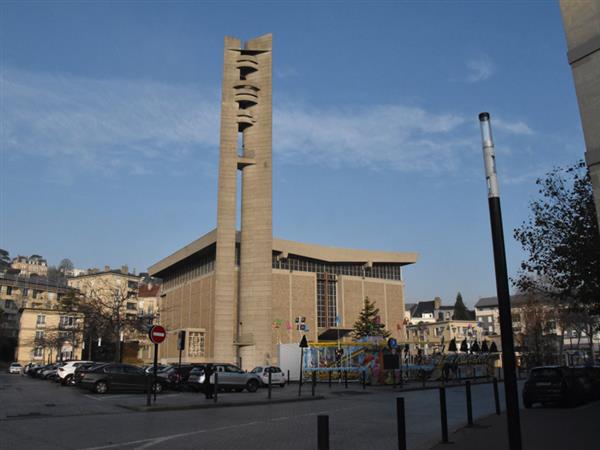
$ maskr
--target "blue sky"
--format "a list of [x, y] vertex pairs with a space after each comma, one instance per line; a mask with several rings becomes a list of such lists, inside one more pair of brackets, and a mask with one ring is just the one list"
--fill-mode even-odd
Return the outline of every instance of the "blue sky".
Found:
[[248, 39], [271, 31], [274, 36], [274, 235], [281, 238], [355, 248], [419, 252], [420, 260], [404, 270], [407, 301], [440, 297], [450, 304], [459, 290], [468, 305], [495, 292], [487, 201], [477, 115], [489, 110], [495, 135], [509, 270], [514, 275], [524, 255], [512, 237], [512, 229], [528, 217], [528, 202], [536, 196], [535, 179], [555, 166], [573, 163], [583, 156], [584, 145], [557, 0], [521, 2], [456, 1], [386, 2], [9, 2], [0, 3], [0, 165], [0, 246], [15, 254], [42, 254], [54, 265], [67, 256], [80, 268], [127, 265], [139, 271], [215, 227], [220, 84], [224, 35]]

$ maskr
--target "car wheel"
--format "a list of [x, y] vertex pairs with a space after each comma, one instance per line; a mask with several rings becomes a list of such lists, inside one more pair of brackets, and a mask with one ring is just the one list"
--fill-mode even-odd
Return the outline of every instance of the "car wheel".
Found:
[[71, 386], [75, 385], [74, 375], [67, 375], [63, 380], [62, 384], [65, 385]]
[[243, 388], [235, 388], [235, 390], [234, 388], [235, 392], [242, 392], [243, 390]]
[[252, 379], [247, 382], [246, 387], [247, 391], [253, 393], [257, 391], [259, 386], [259, 384], [257, 380]]
[[162, 384], [159, 382], [155, 382], [153, 386], [153, 392], [159, 394], [162, 392], [163, 388]]
[[285, 387], [285, 383], [281, 383], [280, 386], [282, 388], [284, 388]]
[[108, 392], [109, 386], [108, 388], [108, 383], [105, 381], [99, 381], [94, 385], [94, 389], [97, 394], [104, 394]]

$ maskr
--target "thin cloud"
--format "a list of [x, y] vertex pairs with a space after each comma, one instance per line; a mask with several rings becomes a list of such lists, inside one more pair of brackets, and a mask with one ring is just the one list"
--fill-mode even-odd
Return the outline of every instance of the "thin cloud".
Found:
[[523, 121], [511, 122], [506, 121], [500, 118], [501, 119], [492, 118], [492, 126], [503, 131], [516, 135], [533, 135], [534, 133], [532, 129]]
[[[26, 157], [45, 158], [49, 162], [50, 180], [69, 184], [78, 177], [91, 173], [107, 176], [122, 174], [141, 176], [158, 173], [176, 174], [190, 167], [213, 167], [219, 143], [219, 94], [217, 89], [205, 90], [195, 85], [173, 85], [141, 80], [100, 80], [63, 75], [41, 74], [5, 69], [1, 79], [2, 146], [12, 158]], [[380, 105], [363, 105], [339, 109], [304, 106], [296, 102], [281, 102], [274, 106], [274, 152], [276, 157], [290, 164], [323, 164], [332, 167], [358, 167], [405, 172], [434, 173], [460, 171], [479, 148], [476, 126], [461, 114], [452, 111], [440, 113], [398, 104]], [[509, 122], [494, 118], [494, 125], [502, 134], [531, 135], [531, 129], [523, 122]]]
[[473, 83], [480, 82], [488, 79], [494, 74], [495, 70], [494, 64], [492, 62], [487, 56], [483, 56], [478, 58], [469, 60], [467, 63], [467, 67], [468, 71], [467, 80], [468, 82]]

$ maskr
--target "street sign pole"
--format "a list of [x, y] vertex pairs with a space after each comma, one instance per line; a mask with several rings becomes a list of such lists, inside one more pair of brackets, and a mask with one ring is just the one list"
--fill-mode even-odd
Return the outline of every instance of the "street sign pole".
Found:
[[154, 345], [154, 354], [153, 375], [153, 380], [151, 388], [153, 390], [154, 398], [154, 404], [156, 401], [156, 391], [155, 387], [157, 376], [157, 371], [158, 351], [158, 345], [156, 342]]
[[156, 402], [156, 391], [155, 387], [157, 378], [158, 350], [158, 344], [162, 343], [166, 338], [166, 332], [165, 328], [159, 325], [154, 326], [150, 327], [148, 334], [150, 340], [154, 345], [154, 358], [153, 369], [152, 384], [150, 388], [154, 393], [154, 402]]
[[301, 396], [302, 383], [303, 379], [303, 372], [302, 368], [303, 362], [303, 354], [304, 348], [308, 348], [308, 343], [305, 335], [304, 334], [299, 344], [300, 349], [301, 347], [300, 367], [299, 384], [299, 388], [298, 395]]
[[517, 382], [515, 374], [515, 360], [510, 299], [503, 230], [498, 183], [496, 172], [495, 154], [490, 122], [490, 115], [486, 112], [479, 114], [482, 137], [482, 143], [488, 191], [488, 199], [492, 236], [498, 301], [502, 348], [502, 361], [505, 379], [505, 393], [507, 412], [509, 446], [510, 450], [522, 450], [522, 445]]

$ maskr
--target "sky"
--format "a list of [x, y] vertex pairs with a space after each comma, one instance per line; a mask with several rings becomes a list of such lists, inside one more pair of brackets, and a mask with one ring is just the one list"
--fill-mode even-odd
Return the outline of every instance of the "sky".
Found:
[[128, 265], [138, 273], [216, 226], [220, 91], [225, 34], [247, 39], [273, 32], [273, 221], [275, 237], [332, 246], [419, 253], [418, 263], [404, 268], [406, 302], [439, 297], [450, 305], [460, 290], [467, 306], [482, 297], [495, 295], [495, 277], [478, 114], [489, 111], [495, 140], [509, 273], [514, 278], [525, 255], [511, 234], [529, 215], [529, 202], [538, 197], [535, 180], [556, 166], [570, 165], [583, 157], [584, 144], [558, 1], [218, 1], [174, 1], [4, 2], [0, 6], [0, 246], [14, 255], [42, 254], [52, 265], [67, 257], [79, 268]]

